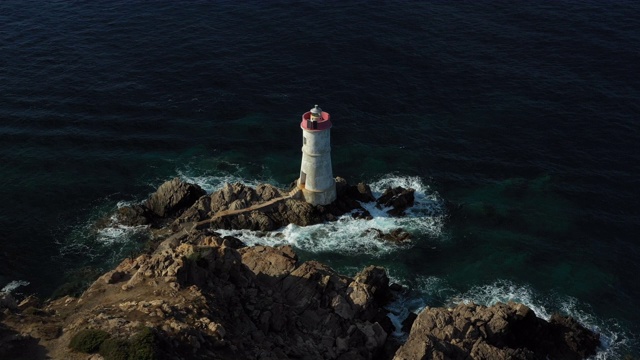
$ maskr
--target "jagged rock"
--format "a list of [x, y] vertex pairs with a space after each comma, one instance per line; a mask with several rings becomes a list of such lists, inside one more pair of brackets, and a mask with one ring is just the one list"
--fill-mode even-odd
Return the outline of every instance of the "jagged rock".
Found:
[[209, 213], [215, 213], [219, 211], [230, 209], [230, 207], [234, 202], [239, 203], [249, 204], [256, 201], [260, 198], [254, 189], [243, 184], [239, 183], [231, 184], [225, 183], [221, 189], [210, 195]]
[[355, 276], [354, 280], [350, 283], [347, 292], [350, 302], [358, 317], [367, 321], [379, 323], [384, 329], [386, 333], [391, 333], [394, 329], [393, 325], [390, 320], [386, 315], [386, 311], [380, 311], [393, 297], [389, 288], [389, 280], [383, 267], [369, 266]]
[[336, 184], [336, 191], [337, 197], [339, 197], [344, 196], [344, 195], [348, 190], [349, 186], [347, 180], [339, 176], [335, 178]]
[[356, 186], [347, 186], [346, 195], [358, 201], [365, 202], [371, 202], [376, 200], [372, 193], [370, 186], [360, 181]]
[[162, 184], [150, 197], [146, 202], [145, 205], [151, 212], [157, 216], [162, 217], [174, 216], [192, 205], [202, 196], [207, 193], [197, 185], [184, 182], [178, 178], [175, 178]]
[[23, 310], [24, 310], [31, 307], [34, 308], [38, 308], [41, 306], [41, 302], [39, 298], [34, 295], [29, 295], [21, 301], [19, 303], [17, 306], [18, 309]]
[[460, 304], [455, 309], [433, 308], [426, 308], [418, 315], [413, 324], [407, 342], [398, 349], [394, 359], [468, 358], [473, 359], [581, 359], [594, 354], [599, 343], [597, 335], [585, 329], [575, 322], [567, 321], [562, 317], [556, 317], [550, 322], [537, 318], [532, 310], [521, 304], [510, 303], [506, 304], [499, 303], [490, 307], [486, 307], [473, 304]]
[[109, 272], [102, 277], [107, 284], [114, 284], [124, 280], [126, 277], [126, 273], [121, 271], [114, 270]]
[[17, 302], [13, 296], [9, 293], [5, 292], [0, 292], [0, 310], [5, 309], [9, 309], [13, 310], [17, 309]]
[[336, 274], [332, 269], [325, 265], [315, 261], [308, 261], [299, 266], [286, 277], [281, 284], [286, 296], [287, 301], [293, 306], [293, 310], [299, 313], [303, 312], [310, 307], [317, 307], [322, 303], [330, 299], [322, 299], [323, 290], [344, 292], [349, 282], [347, 278]]
[[390, 207], [392, 208], [386, 212], [393, 216], [401, 216], [407, 208], [413, 206], [414, 202], [414, 196], [415, 190], [411, 188], [407, 189], [400, 187], [394, 188], [387, 188], [383, 194], [376, 200], [377, 204], [377, 207], [382, 208]]
[[349, 286], [350, 290], [349, 295], [354, 305], [358, 306], [362, 309], [366, 309], [371, 302], [376, 302], [378, 305], [383, 306], [391, 300], [392, 296], [389, 287], [389, 280], [383, 267], [369, 266], [356, 275], [353, 281]]
[[269, 184], [259, 184], [256, 188], [256, 194], [259, 196], [261, 200], [266, 202], [284, 195], [280, 190], [273, 186]]
[[222, 245], [236, 249], [238, 249], [246, 247], [247, 245], [237, 238], [232, 236], [225, 236], [221, 239], [223, 239], [223, 242], [219, 245]]
[[357, 188], [359, 195], [359, 201], [370, 202], [375, 201], [375, 198], [372, 193], [371, 189], [369, 185], [362, 182], [361, 182], [357, 184]]
[[134, 205], [130, 206], [125, 206], [118, 209], [116, 215], [119, 223], [123, 225], [130, 226], [134, 226], [147, 225], [151, 223], [152, 218], [153, 214], [147, 207], [140, 205]]
[[573, 359], [581, 359], [593, 355], [600, 342], [598, 335], [586, 329], [575, 320], [575, 319], [557, 314], [553, 314], [549, 321], [552, 330], [548, 340], [552, 341], [556, 339], [562, 339], [559, 346], [555, 341], [553, 346], [558, 358]]
[[374, 228], [370, 228], [365, 231], [365, 233], [373, 233], [377, 239], [391, 242], [396, 243], [400, 243], [411, 240], [411, 236], [412, 235], [400, 228], [395, 229], [387, 233], [386, 233], [381, 230]]
[[242, 262], [261, 280], [267, 283], [271, 283], [279, 281], [292, 272], [297, 265], [298, 261], [298, 257], [290, 246], [285, 246], [276, 248], [261, 246], [242, 248], [240, 252], [242, 256]]

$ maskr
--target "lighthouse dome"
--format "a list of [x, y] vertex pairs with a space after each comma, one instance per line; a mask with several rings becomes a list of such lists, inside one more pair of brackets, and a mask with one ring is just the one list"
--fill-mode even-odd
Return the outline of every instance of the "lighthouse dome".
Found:
[[310, 111], [310, 112], [312, 115], [320, 117], [322, 114], [322, 109], [316, 105]]

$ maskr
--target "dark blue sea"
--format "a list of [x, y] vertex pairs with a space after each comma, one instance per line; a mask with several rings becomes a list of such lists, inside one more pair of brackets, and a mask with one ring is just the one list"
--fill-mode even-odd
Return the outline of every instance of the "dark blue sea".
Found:
[[[0, 289], [48, 297], [70, 283], [86, 282], [138, 250], [145, 239], [145, 229], [119, 226], [95, 227], [123, 204], [140, 202], [164, 181], [176, 177], [197, 183], [211, 193], [225, 182], [288, 184], [298, 176], [301, 156], [300, 116], [317, 103], [332, 116], [333, 172], [353, 182], [366, 181], [379, 193], [387, 186], [410, 186], [417, 190], [417, 206], [403, 219], [390, 218], [378, 210], [370, 223], [345, 217], [335, 223], [303, 228], [290, 226], [268, 236], [246, 232], [232, 232], [250, 244], [292, 244], [304, 259], [318, 259], [349, 275], [370, 264], [386, 266], [393, 280], [413, 290], [391, 306], [398, 319], [404, 311], [468, 301], [485, 304], [511, 300], [523, 302], [545, 318], [558, 311], [603, 334], [598, 360], [640, 356], [640, 242], [637, 234], [640, 227], [640, 3], [629, 1], [444, 2], [286, 1], [44, 1], [2, 0], [0, 12]], [[365, 229], [372, 227], [387, 230], [402, 227], [413, 235], [412, 243], [397, 247], [371, 239]]]

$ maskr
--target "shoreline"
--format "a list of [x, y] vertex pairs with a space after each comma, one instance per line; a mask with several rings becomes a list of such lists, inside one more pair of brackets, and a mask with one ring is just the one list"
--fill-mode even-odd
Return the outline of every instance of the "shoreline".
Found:
[[[120, 217], [131, 224], [147, 221], [158, 236], [169, 235], [153, 251], [127, 260], [97, 279], [79, 298], [63, 297], [39, 305], [35, 299], [5, 312], [3, 323], [24, 331], [25, 319], [45, 323], [41, 326], [33, 326], [19, 342], [37, 340], [34, 351], [41, 349], [55, 356], [84, 356], [66, 347], [81, 329], [104, 330], [113, 341], [134, 338], [144, 327], [153, 332], [153, 353], [158, 356], [237, 358], [257, 358], [265, 353], [282, 359], [299, 356], [295, 354], [315, 354], [311, 358], [420, 358], [418, 348], [425, 349], [425, 339], [433, 342], [438, 333], [442, 338], [431, 345], [447, 357], [467, 350], [470, 354], [503, 354], [497, 351], [518, 351], [523, 354], [528, 350], [513, 350], [504, 337], [512, 323], [536, 327], [563, 325], [577, 338], [583, 337], [583, 345], [597, 346], [597, 337], [576, 323], [561, 319], [552, 324], [537, 318], [525, 305], [498, 304], [492, 307], [461, 305], [455, 309], [429, 308], [410, 318], [420, 320], [410, 329], [407, 342], [401, 346], [391, 335], [395, 331], [384, 305], [393, 297], [394, 292], [403, 291], [399, 285], [390, 284], [385, 270], [371, 265], [351, 279], [316, 261], [299, 262], [292, 247], [246, 246], [235, 237], [222, 237], [215, 233], [216, 228], [250, 228], [269, 232], [274, 227], [282, 227], [282, 221], [302, 225], [337, 219], [336, 216], [350, 212], [365, 219], [370, 216], [357, 199], [376, 201], [400, 216], [413, 202], [412, 189], [390, 189], [386, 197], [375, 199], [365, 184], [349, 186], [345, 180], [339, 191], [339, 201], [326, 207], [315, 207], [291, 198], [278, 205], [227, 214], [225, 217], [214, 217], [209, 228], [185, 228], [194, 221], [224, 211], [252, 208], [251, 202], [266, 203], [282, 194], [271, 186], [258, 186], [255, 190], [239, 184], [229, 185], [209, 196], [193, 184], [187, 184], [175, 179], [160, 186], [144, 205], [135, 205], [118, 213]], [[433, 311], [454, 314], [449, 323], [430, 329], [428, 320]], [[405, 235], [379, 233], [386, 241], [406, 241]], [[578, 348], [571, 351], [585, 351], [582, 357], [595, 349]], [[423, 334], [428, 330], [434, 339]], [[481, 349], [473, 344], [484, 343]]]

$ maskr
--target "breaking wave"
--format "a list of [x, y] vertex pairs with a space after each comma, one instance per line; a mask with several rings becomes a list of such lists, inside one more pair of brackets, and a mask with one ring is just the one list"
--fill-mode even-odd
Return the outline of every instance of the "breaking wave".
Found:
[[[260, 180], [261, 179], [247, 180], [246, 178], [230, 173], [224, 173], [217, 175], [193, 175], [191, 170], [187, 169], [188, 170], [178, 170], [178, 174], [179, 178], [186, 182], [195, 184], [199, 186], [209, 194], [221, 189], [225, 183], [233, 184], [236, 183], [240, 183], [248, 186], [255, 187], [262, 183], [268, 183], [277, 186], [272, 179]], [[239, 170], [239, 165], [237, 165]]]
[[22, 280], [15, 280], [10, 282], [1, 289], [0, 288], [0, 293], [11, 293], [17, 288], [22, 286], [26, 286], [30, 284], [30, 282]]
[[[101, 228], [96, 231], [96, 241], [102, 244], [109, 245], [109, 244], [127, 242], [146, 232], [148, 228], [148, 225], [136, 226], [128, 226], [120, 224], [115, 214], [109, 217], [108, 225]], [[120, 201], [115, 205], [119, 209], [126, 206], [130, 206], [137, 203], [130, 201]]]

